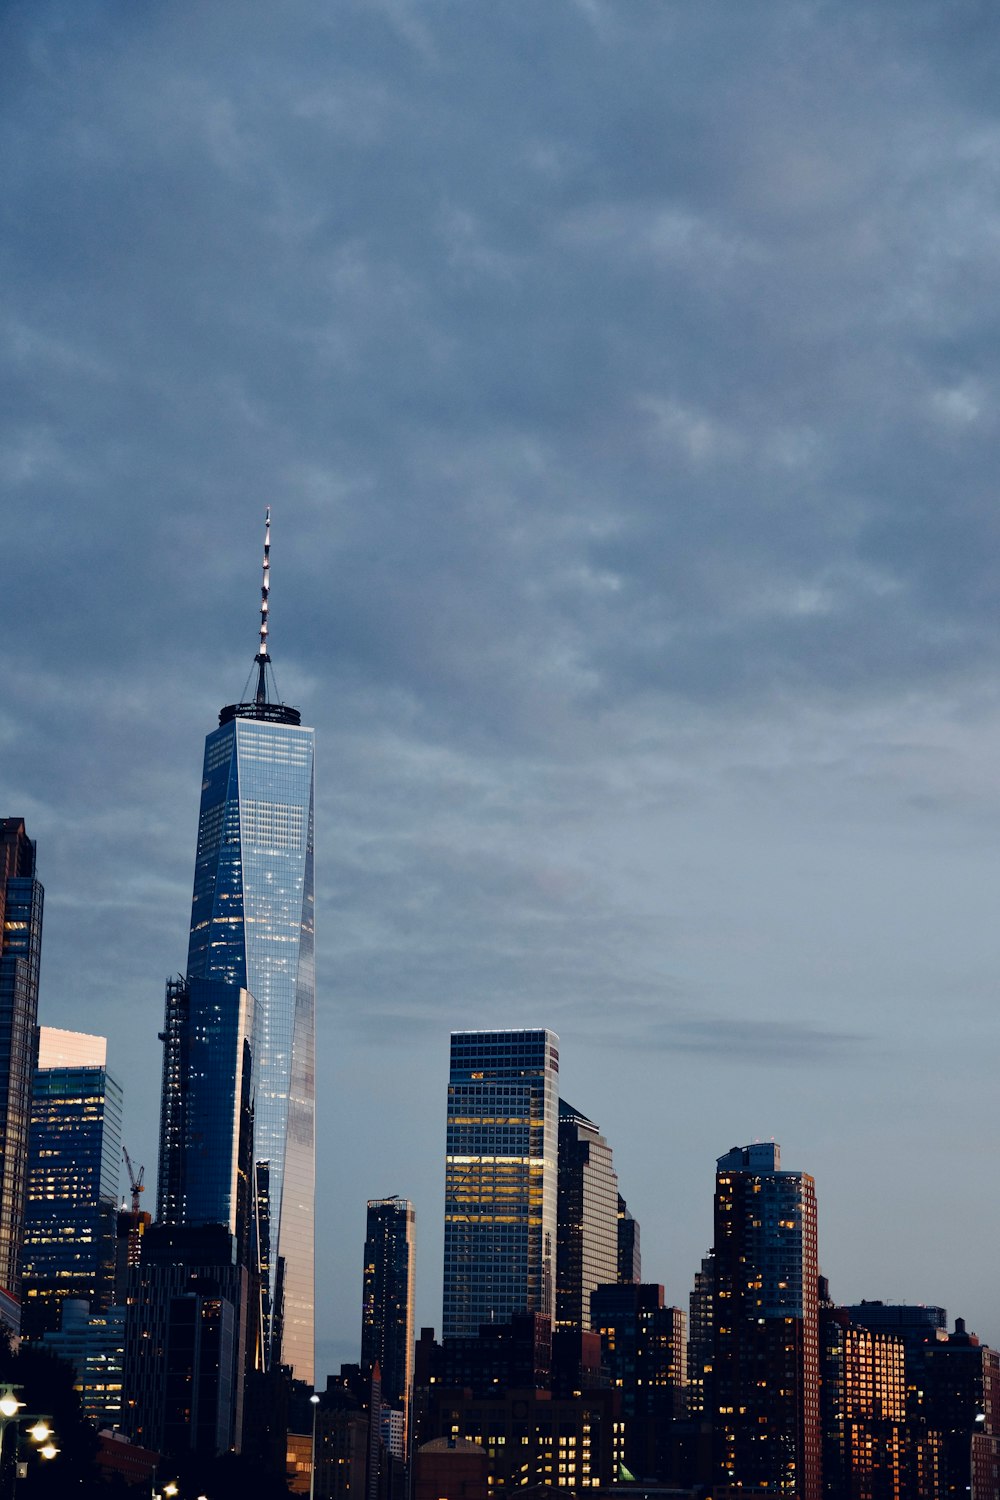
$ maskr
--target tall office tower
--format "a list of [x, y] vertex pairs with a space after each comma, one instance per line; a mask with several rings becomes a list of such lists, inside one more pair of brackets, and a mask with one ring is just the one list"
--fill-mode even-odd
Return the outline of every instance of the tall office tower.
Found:
[[814, 1181], [807, 1173], [780, 1170], [780, 1149], [772, 1143], [732, 1149], [718, 1160], [715, 1200], [714, 1360], [714, 1465], [718, 1485], [762, 1490], [803, 1500], [819, 1500], [821, 1489], [821, 1443], [819, 1401], [817, 1217]]
[[22, 1334], [32, 1339], [61, 1328], [61, 1305], [65, 1299], [85, 1299], [93, 1313], [103, 1312], [113, 1303], [115, 1279], [116, 1220], [121, 1153], [122, 1089], [106, 1067], [107, 1041], [103, 1037], [42, 1026], [39, 1031], [38, 1065], [34, 1077], [30, 1123], [22, 1263]]
[[611, 1149], [593, 1122], [560, 1098], [558, 1136], [556, 1324], [560, 1328], [584, 1331], [590, 1328], [590, 1296], [597, 1286], [618, 1280], [618, 1181], [613, 1165]]
[[688, 1351], [687, 1369], [688, 1379], [688, 1410], [690, 1415], [700, 1417], [704, 1412], [713, 1410], [712, 1366], [714, 1338], [713, 1325], [714, 1257], [711, 1251], [703, 1259], [699, 1270], [695, 1275], [694, 1285], [689, 1298]]
[[157, 1222], [178, 1225], [222, 1224], [236, 1239], [242, 1264], [249, 1265], [252, 1222], [252, 1170], [254, 1114], [254, 1069], [253, 1064], [254, 1000], [248, 990], [217, 981], [175, 978], [166, 982], [157, 1203]]
[[410, 1201], [397, 1197], [368, 1200], [364, 1264], [361, 1356], [363, 1376], [370, 1378], [376, 1362], [381, 1370], [381, 1396], [384, 1405], [403, 1414], [403, 1452], [406, 1447], [406, 1431], [413, 1377], [415, 1273], [415, 1211]]
[[553, 1314], [557, 1221], [558, 1037], [548, 1029], [452, 1033], [448, 1095], [445, 1212], [443, 1336], [477, 1335], [481, 1323], [505, 1322], [520, 1311]]
[[621, 1283], [640, 1282], [641, 1275], [640, 1225], [629, 1210], [623, 1197], [618, 1193], [617, 1253], [618, 1267], [617, 1280]]
[[222, 709], [218, 727], [206, 739], [187, 978], [216, 980], [251, 991], [257, 1005], [253, 1048], [256, 1085], [254, 1131], [255, 1191], [266, 1298], [265, 1356], [269, 1365], [290, 1364], [296, 1377], [312, 1384], [314, 1369], [314, 1050], [315, 1016], [313, 813], [314, 730], [301, 726], [299, 711], [277, 701], [268, 651], [270, 521], [268, 512], [265, 534], [260, 635], [255, 696]]
[[0, 1319], [17, 1331], [20, 1288], [19, 1257], [22, 1233], [31, 1093], [36, 1054], [36, 1026], [44, 889], [35, 877], [35, 843], [27, 837], [22, 818], [0, 819], [0, 1084]]

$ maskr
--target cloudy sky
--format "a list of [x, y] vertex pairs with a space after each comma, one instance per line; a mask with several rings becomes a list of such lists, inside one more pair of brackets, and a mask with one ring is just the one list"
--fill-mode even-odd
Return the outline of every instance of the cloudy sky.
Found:
[[997, 1113], [1000, 850], [1000, 425], [1000, 16], [987, 0], [275, 0], [271, 1], [8, 0], [0, 20], [3, 567], [2, 813], [26, 817], [47, 891], [41, 1019], [105, 1033], [126, 1088], [129, 1151], [154, 1176], [163, 980], [184, 964], [204, 733], [244, 686], [255, 649], [263, 507], [273, 506], [272, 649], [280, 691], [318, 731], [319, 1376], [358, 1354], [365, 1198], [401, 1192], [418, 1207], [420, 1322], [439, 1326], [444, 1103], [450, 1028], [548, 1024], [560, 1033], [564, 1096], [602, 1125], [642, 1232], [644, 1273], [682, 1305], [710, 1236], [714, 1159], [733, 1144], [771, 1138], [818, 1183], [821, 1259], [835, 1297], [935, 1301], [999, 1343]]

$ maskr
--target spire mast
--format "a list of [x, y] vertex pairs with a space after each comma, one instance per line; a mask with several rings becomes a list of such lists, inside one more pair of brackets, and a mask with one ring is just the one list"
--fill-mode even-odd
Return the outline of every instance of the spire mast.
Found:
[[259, 669], [256, 696], [256, 705], [261, 706], [267, 702], [266, 677], [266, 667], [270, 662], [268, 651], [268, 636], [270, 521], [270, 506], [265, 510], [265, 530], [262, 573], [260, 621], [260, 648], [255, 660]]

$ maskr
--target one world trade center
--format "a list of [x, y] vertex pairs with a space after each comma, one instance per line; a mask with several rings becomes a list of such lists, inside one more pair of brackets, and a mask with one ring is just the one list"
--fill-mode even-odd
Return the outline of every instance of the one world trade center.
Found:
[[268, 510], [265, 531], [259, 654], [255, 656], [256, 689], [220, 711], [218, 727], [206, 738], [187, 973], [190, 979], [218, 980], [249, 990], [255, 999], [253, 1058], [256, 1094], [254, 1121], [254, 1191], [263, 1301], [264, 1349], [267, 1363], [291, 1365], [295, 1378], [314, 1383], [314, 1122], [315, 1118], [314, 805], [314, 731], [302, 725], [299, 711], [277, 701], [268, 649], [270, 518]]

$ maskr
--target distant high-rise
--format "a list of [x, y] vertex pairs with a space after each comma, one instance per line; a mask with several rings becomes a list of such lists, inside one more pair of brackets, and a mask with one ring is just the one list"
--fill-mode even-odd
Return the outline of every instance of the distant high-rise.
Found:
[[713, 1411], [716, 1482], [723, 1487], [761, 1490], [802, 1500], [819, 1500], [821, 1492], [821, 1446], [819, 1392], [817, 1215], [814, 1181], [807, 1173], [780, 1170], [780, 1149], [772, 1143], [733, 1149], [718, 1160], [715, 1198]]
[[590, 1330], [590, 1297], [596, 1287], [618, 1280], [618, 1184], [610, 1148], [596, 1125], [561, 1098], [559, 1102], [557, 1232], [556, 1321], [557, 1327]]
[[617, 1252], [618, 1256], [618, 1281], [625, 1284], [641, 1281], [640, 1225], [628, 1208], [625, 1200], [619, 1192], [618, 1200]]
[[31, 1092], [36, 1055], [36, 1029], [44, 890], [36, 877], [36, 850], [21, 818], [0, 818], [0, 1061], [0, 1320], [17, 1327], [20, 1289], [19, 1258], [22, 1235]]
[[711, 1251], [702, 1260], [700, 1268], [695, 1275], [693, 1288], [689, 1298], [688, 1344], [687, 1372], [688, 1376], [688, 1409], [691, 1416], [700, 1416], [713, 1410], [712, 1366], [714, 1347], [713, 1317], [714, 1273], [714, 1257]]
[[222, 708], [219, 725], [206, 739], [187, 973], [188, 980], [214, 980], [251, 992], [255, 1001], [254, 1060], [256, 1095], [254, 1126], [255, 1192], [266, 1296], [265, 1345], [268, 1364], [290, 1364], [296, 1377], [311, 1384], [314, 1372], [314, 1054], [315, 1008], [313, 825], [314, 730], [302, 726], [298, 710], [279, 703], [269, 668], [268, 631], [270, 530], [268, 514], [265, 535], [260, 637], [255, 694], [245, 701]]
[[61, 1329], [61, 1306], [65, 1299], [85, 1299], [92, 1313], [104, 1313], [114, 1300], [116, 1221], [121, 1154], [122, 1088], [106, 1069], [106, 1038], [42, 1026], [39, 1031], [38, 1065], [34, 1077], [30, 1124], [22, 1265], [22, 1331], [29, 1339]]
[[506, 1322], [517, 1312], [553, 1313], [557, 1225], [558, 1037], [542, 1029], [452, 1033], [448, 1095], [445, 1213], [443, 1336], [477, 1334], [481, 1323]]
[[381, 1372], [381, 1396], [384, 1405], [403, 1414], [403, 1449], [405, 1453], [406, 1422], [412, 1390], [414, 1337], [415, 1257], [415, 1211], [410, 1201], [397, 1197], [368, 1200], [364, 1264], [361, 1356], [363, 1376], [369, 1379], [377, 1362]]

